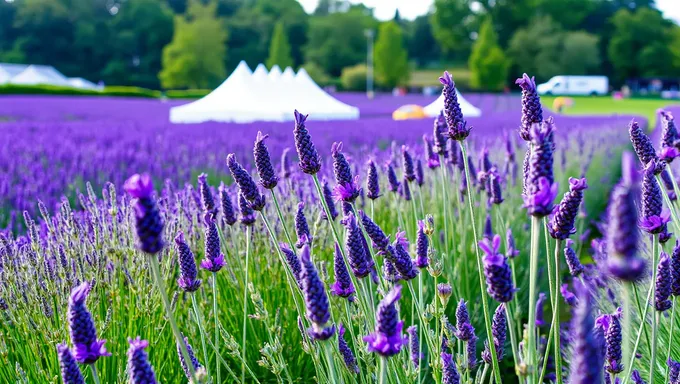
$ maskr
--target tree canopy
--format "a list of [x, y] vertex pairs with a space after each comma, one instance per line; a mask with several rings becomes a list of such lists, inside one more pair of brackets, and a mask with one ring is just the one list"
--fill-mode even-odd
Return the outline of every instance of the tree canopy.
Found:
[[408, 62], [408, 54], [403, 44], [402, 31], [396, 21], [390, 21], [381, 24], [375, 46], [375, 71], [378, 84], [390, 89], [403, 84], [408, 78], [409, 73]]

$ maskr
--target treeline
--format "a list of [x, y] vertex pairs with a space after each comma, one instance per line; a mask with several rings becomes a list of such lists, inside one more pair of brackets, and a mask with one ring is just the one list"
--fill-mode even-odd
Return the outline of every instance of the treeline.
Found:
[[378, 86], [388, 88], [408, 83], [410, 68], [468, 67], [471, 71], [470, 87], [486, 90], [501, 90], [521, 71], [534, 73], [540, 82], [556, 74], [606, 74], [616, 85], [628, 78], [657, 76], [680, 77], [680, 27], [663, 17], [650, 0], [436, 0], [430, 13], [411, 20], [404, 20], [397, 13], [392, 21], [380, 22], [373, 17], [371, 9], [339, 0], [322, 0], [313, 14], [307, 14], [295, 0], [0, 0], [0, 61], [53, 65], [68, 76], [79, 76], [116, 85], [131, 85], [154, 89], [213, 88], [243, 59], [252, 66], [262, 62], [268, 65], [304, 67], [316, 81], [323, 83], [337, 83], [347, 88], [362, 88], [364, 83], [368, 31], [375, 33], [375, 69]]

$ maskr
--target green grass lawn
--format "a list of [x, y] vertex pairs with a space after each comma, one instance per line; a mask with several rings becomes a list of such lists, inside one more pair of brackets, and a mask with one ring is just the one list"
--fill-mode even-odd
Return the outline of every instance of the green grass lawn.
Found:
[[[564, 109], [563, 113], [569, 115], [599, 115], [622, 114], [628, 114], [645, 116], [649, 119], [650, 127], [653, 127], [656, 121], [656, 111], [660, 108], [667, 107], [668, 105], [680, 103], [677, 101], [661, 99], [630, 99], [616, 100], [609, 96], [604, 97], [588, 96], [577, 96], [571, 97], [574, 101], [574, 105]], [[548, 108], [552, 109], [555, 96], [542, 96], [541, 99], [543, 104]]]

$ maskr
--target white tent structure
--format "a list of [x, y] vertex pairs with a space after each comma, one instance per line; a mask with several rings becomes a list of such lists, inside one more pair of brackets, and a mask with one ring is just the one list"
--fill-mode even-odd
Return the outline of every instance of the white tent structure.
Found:
[[102, 89], [98, 85], [87, 80], [83, 78], [77, 77], [75, 78], [68, 78], [67, 80], [70, 86], [75, 87], [73, 88], [92, 90], [98, 90]]
[[4, 84], [9, 83], [10, 79], [24, 71], [27, 67], [27, 65], [19, 64], [0, 63], [0, 84]]
[[45, 85], [66, 86], [70, 86], [67, 78], [53, 67], [40, 65], [30, 65], [20, 73], [12, 77], [9, 82], [10, 84], [29, 85]]
[[[481, 110], [471, 104], [466, 100], [463, 97], [457, 90], [456, 92], [458, 101], [460, 105], [462, 112], [465, 117], [481, 117]], [[444, 107], [444, 98], [442, 94], [435, 101], [423, 108], [428, 117], [434, 117], [438, 116], [440, 112]]]
[[196, 123], [211, 121], [246, 123], [256, 121], [293, 121], [293, 112], [296, 108], [305, 113], [309, 113], [311, 119], [323, 120], [336, 119], [358, 119], [359, 109], [340, 102], [324, 91], [311, 79], [303, 68], [297, 74], [289, 67], [283, 71], [275, 65], [269, 73], [263, 64], [259, 64], [252, 73], [246, 63], [242, 61], [233, 72], [219, 87], [203, 98], [187, 104], [170, 109], [170, 119], [171, 123]]

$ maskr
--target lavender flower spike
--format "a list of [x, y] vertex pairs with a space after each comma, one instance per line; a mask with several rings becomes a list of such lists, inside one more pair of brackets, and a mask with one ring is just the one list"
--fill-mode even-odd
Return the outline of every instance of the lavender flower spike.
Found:
[[[506, 331], [507, 329], [507, 321], [505, 308], [505, 304], [501, 304], [496, 308], [492, 321], [492, 335], [498, 361], [500, 362], [504, 356], [504, 348], [507, 335]], [[492, 364], [491, 353], [487, 342], [485, 349], [482, 355], [483, 360], [488, 364]]]
[[346, 366], [352, 373], [357, 374], [359, 373], [359, 368], [354, 354], [347, 343], [344, 337], [345, 329], [343, 325], [339, 323], [338, 328], [338, 349], [344, 361]]
[[424, 172], [421, 160], [417, 159], [415, 162], [415, 172], [416, 184], [420, 187], [424, 186]]
[[138, 337], [135, 339], [128, 339], [130, 346], [128, 353], [128, 375], [130, 384], [157, 384], [157, 382], [154, 371], [148, 360], [148, 356], [144, 349], [148, 346], [149, 342]]
[[282, 151], [281, 160], [281, 170], [280, 177], [283, 179], [288, 179], [291, 175], [292, 173], [290, 167], [288, 154], [290, 150], [291, 149], [287, 147]]
[[237, 221], [234, 210], [231, 198], [227, 189], [222, 183], [219, 188], [219, 191], [222, 208], [223, 217], [228, 225], [233, 226]]
[[594, 328], [595, 323], [592, 314], [592, 300], [585, 287], [580, 287], [578, 294], [579, 305], [575, 309], [572, 319], [571, 329], [573, 338], [572, 343], [571, 370], [569, 380], [569, 384], [583, 384], [600, 383], [602, 379], [603, 367], [602, 355], [600, 350], [600, 346], [596, 339]]
[[380, 195], [380, 188], [378, 175], [376, 166], [374, 160], [369, 160], [368, 164], [367, 185], [366, 184], [367, 190], [367, 197], [372, 200], [377, 199]]
[[456, 367], [456, 364], [452, 357], [452, 355], [448, 353], [442, 352], [441, 357], [443, 365], [443, 373], [442, 384], [460, 384], [460, 376]]
[[659, 155], [660, 159], [667, 161], [669, 163], [673, 161], [676, 157], [680, 156], [680, 136], [676, 128], [673, 117], [671, 113], [660, 109], [659, 112], [663, 129], [662, 131], [661, 150]]
[[264, 135], [258, 130], [253, 151], [256, 166], [260, 179], [261, 185], [266, 189], [273, 189], [278, 183], [278, 178], [272, 165], [268, 149], [264, 141], [270, 135]]
[[254, 210], [253, 210], [245, 197], [242, 192], [238, 192], [238, 203], [240, 211], [240, 219], [242, 223], [247, 226], [253, 225], [256, 219], [255, 217]]
[[332, 284], [330, 288], [331, 293], [339, 297], [349, 298], [355, 293], [355, 287], [354, 287], [346, 265], [338, 244], [335, 244], [334, 265], [335, 283]]
[[675, 361], [669, 358], [667, 361], [667, 365], [669, 366], [669, 384], [676, 384], [678, 379], [680, 378], [680, 362]]
[[645, 167], [642, 184], [642, 209], [641, 207], [642, 218], [640, 224], [640, 228], [645, 231], [653, 234], [665, 232], [667, 224], [670, 220], [670, 212], [663, 207], [663, 202], [660, 188], [654, 176], [657, 166], [655, 161], [651, 160]]
[[203, 206], [204, 212], [209, 212], [216, 213], [217, 210], [213, 196], [211, 192], [210, 187], [207, 182], [207, 174], [201, 173], [198, 177], [199, 190], [201, 195], [201, 199]]
[[680, 242], [676, 240], [676, 243], [671, 256], [671, 278], [672, 276], [671, 291], [673, 296], [680, 296]]
[[352, 177], [352, 173], [349, 165], [342, 151], [342, 143], [333, 142], [331, 149], [331, 153], [333, 158], [333, 169], [337, 185], [334, 190], [334, 194], [337, 200], [341, 200], [345, 202], [353, 202], [360, 194], [360, 189], [357, 185], [357, 179]]
[[647, 165], [650, 161], [658, 159], [653, 145], [650, 139], [643, 131], [637, 122], [634, 119], [629, 126], [629, 133], [633, 148], [637, 155], [643, 165]]
[[421, 219], [417, 223], [418, 227], [416, 245], [416, 258], [414, 263], [417, 267], [421, 269], [429, 267], [428, 253], [429, 241], [427, 236], [425, 232], [425, 224]]
[[461, 108], [457, 96], [455, 84], [449, 72], [445, 71], [443, 75], [438, 79], [443, 86], [442, 94], [444, 98], [444, 108], [443, 110], [448, 128], [448, 135], [452, 140], [461, 141], [466, 139], [472, 128], [467, 126], [467, 122], [464, 120]]
[[542, 292], [540, 292], [536, 303], [536, 321], [535, 323], [537, 327], [541, 327], [546, 325], [546, 323], [543, 316], [544, 310], [544, 306], [546, 299], [546, 295]]
[[308, 332], [311, 337], [317, 340], [328, 340], [335, 332], [335, 325], [327, 326], [330, 319], [330, 307], [327, 294], [325, 288], [311, 259], [309, 245], [304, 245], [301, 251], [300, 258], [302, 265], [302, 270], [301, 277], [306, 309], [307, 318], [311, 321], [312, 325]]
[[493, 240], [486, 238], [479, 242], [479, 246], [485, 254], [483, 258], [484, 270], [487, 286], [487, 292], [497, 301], [503, 303], [511, 301], [514, 295], [515, 290], [512, 280], [512, 273], [508, 264], [505, 256], [499, 253], [500, 243], [500, 236], [494, 235]]
[[304, 214], [304, 206], [305, 206], [303, 202], [299, 202], [297, 212], [295, 218], [295, 229], [298, 239], [295, 245], [297, 248], [301, 248], [305, 244], [311, 244], [312, 238], [306, 218]]
[[598, 317], [595, 321], [595, 326], [596, 330], [601, 331], [604, 338], [604, 344], [605, 370], [613, 374], [619, 373], [623, 371], [624, 367], [622, 363], [622, 331], [619, 319], [621, 315], [621, 309], [619, 308], [615, 314], [605, 314]]
[[284, 243], [279, 244], [281, 250], [292, 273], [299, 287], [302, 288], [301, 277], [302, 266], [301, 265], [300, 260], [297, 256], [294, 251], [289, 248], [288, 244]]
[[368, 276], [372, 267], [364, 245], [364, 239], [360, 228], [353, 213], [350, 213], [344, 220], [343, 222], [347, 229], [345, 241], [345, 248], [347, 253], [347, 257], [350, 267], [357, 278], [362, 278]]
[[[433, 149], [434, 153], [439, 154], [441, 157], [440, 161], [444, 161], [448, 157], [447, 144], [447, 138], [445, 134], [447, 130], [447, 123], [442, 109], [439, 115], [435, 118], [434, 122], [433, 137]], [[458, 146], [453, 146], [456, 148]]]
[[387, 164], [387, 169], [388, 179], [391, 193], [392, 192], [398, 192], [400, 185], [395, 172], [394, 169], [391, 164]]
[[[203, 367], [202, 366], [197, 359], [189, 342], [187, 337], [183, 337], [183, 341], [187, 349], [188, 354], [191, 361], [190, 361], [195, 371]], [[186, 362], [181, 351], [181, 346], [177, 343], [177, 350], [180, 362], [187, 379], [192, 380], [191, 374]]]
[[632, 374], [631, 375], [631, 379], [633, 383], [634, 384], [646, 384], [646, 383], [642, 378], [638, 370], [633, 370]]
[[211, 214], [206, 214], [204, 217], [205, 228], [206, 232], [205, 237], [205, 257], [200, 264], [201, 268], [214, 272], [218, 272], [220, 270], [226, 265], [224, 256], [220, 249], [220, 240], [216, 224]]
[[410, 357], [415, 369], [418, 368], [420, 364], [420, 360], [424, 357], [423, 356], [420, 351], [419, 337], [416, 325], [412, 325], [407, 328], [407, 332], [409, 340], [409, 347]]
[[662, 252], [657, 268], [657, 273], [655, 285], [655, 296], [654, 303], [656, 311], [662, 312], [671, 309], [672, 303], [669, 299], [671, 295], [672, 288], [670, 264], [670, 258], [666, 253]]
[[152, 195], [153, 191], [153, 186], [151, 178], [148, 174], [136, 174], [127, 179], [124, 185], [124, 190], [134, 198], [137, 236], [139, 240], [139, 246], [142, 251], [149, 254], [154, 254], [159, 252], [164, 246], [162, 235], [164, 224]]
[[469, 315], [465, 301], [461, 299], [457, 307], [456, 312], [456, 330], [454, 334], [459, 340], [464, 341], [468, 341], [475, 337], [475, 331], [470, 321]]
[[296, 149], [299, 159], [299, 168], [305, 173], [312, 175], [317, 174], [321, 167], [321, 160], [312, 141], [305, 124], [308, 115], [303, 115], [296, 110], [294, 111], [295, 121], [294, 136]]
[[265, 207], [265, 200], [263, 195], [259, 191], [256, 184], [248, 172], [247, 173], [236, 160], [235, 155], [232, 153], [227, 156], [227, 164], [230, 171], [241, 192], [247, 200], [250, 206], [253, 210], [260, 211]]
[[106, 340], [98, 340], [95, 325], [91, 315], [85, 304], [86, 300], [91, 288], [89, 282], [84, 282], [72, 290], [69, 300], [69, 304], [68, 319], [70, 327], [70, 332], [74, 358], [81, 364], [92, 364], [98, 360], [101, 356], [112, 356], [105, 348]]
[[511, 229], [508, 229], [506, 233], [506, 243], [507, 241], [506, 257], [510, 258], [511, 259], [515, 258], [520, 253], [518, 249], [515, 248], [515, 242]]
[[489, 174], [490, 192], [490, 201], [492, 204], [499, 205], [504, 201], [502, 191], [500, 177], [494, 168]]
[[85, 384], [85, 382], [81, 372], [71, 352], [66, 344], [58, 344], [57, 349], [62, 380], [63, 384]]
[[553, 201], [557, 194], [558, 185], [554, 182], [553, 169], [553, 147], [554, 125], [550, 117], [540, 126], [536, 124], [532, 126], [531, 133], [531, 141], [533, 144], [528, 161], [528, 168], [525, 183], [524, 204], [530, 214], [537, 217], [543, 217], [551, 213], [553, 208]]
[[585, 270], [574, 250], [572, 249], [573, 243], [572, 239], [567, 239], [565, 244], [564, 253], [566, 261], [569, 271], [572, 276], [577, 277]]
[[403, 279], [410, 280], [416, 277], [419, 271], [413, 266], [413, 262], [407, 250], [409, 245], [404, 245], [404, 242], [400, 240], [400, 235], [398, 232], [394, 243], [392, 246], [388, 246], [383, 252], [385, 257], [391, 261]]
[[534, 124], [539, 124], [543, 122], [542, 107], [539, 96], [536, 89], [536, 85], [534, 77], [529, 77], [525, 72], [522, 77], [516, 80], [515, 84], [519, 85], [522, 90], [522, 123], [519, 132], [520, 137], [525, 141], [530, 141], [531, 137], [530, 134], [531, 126]]
[[374, 247], [380, 250], [385, 250], [390, 243], [390, 241], [381, 228], [368, 217], [363, 211], [359, 211], [359, 215], [361, 219], [362, 223], [367, 234], [373, 243]]
[[386, 357], [398, 354], [403, 346], [408, 343], [408, 338], [402, 334], [403, 322], [399, 318], [399, 312], [396, 306], [396, 302], [400, 299], [402, 286], [396, 284], [383, 298], [379, 304], [376, 313], [376, 327], [375, 332], [364, 337], [363, 340], [368, 343], [368, 352], [374, 352]]
[[413, 160], [408, 150], [408, 147], [404, 145], [401, 149], [402, 150], [403, 166], [403, 170], [404, 178], [409, 182], [413, 182], [416, 178], [414, 164]]
[[565, 301], [570, 307], [574, 307], [578, 304], [578, 300], [576, 296], [571, 292], [568, 289], [568, 284], [563, 284], [560, 288], [560, 292], [563, 297]]
[[550, 221], [548, 228], [550, 234], [553, 238], [563, 240], [567, 239], [570, 235], [576, 232], [574, 225], [579, 209], [579, 207], [583, 199], [583, 191], [588, 188], [585, 178], [578, 179], [574, 178], [569, 178], [569, 191], [565, 193], [562, 199]]
[[[337, 218], [338, 214], [336, 206], [334, 200], [333, 193], [330, 188], [328, 182], [324, 179], [322, 183], [323, 197], [326, 203], [331, 216], [333, 221]], [[320, 216], [322, 220], [328, 220], [328, 218], [322, 204], [320, 202], [321, 208]]]
[[179, 231], [174, 241], [176, 246], [180, 270], [180, 275], [177, 282], [181, 289], [187, 292], [194, 292], [199, 288], [202, 282], [200, 279], [196, 279], [198, 274], [194, 255], [185, 241], [183, 232]]

